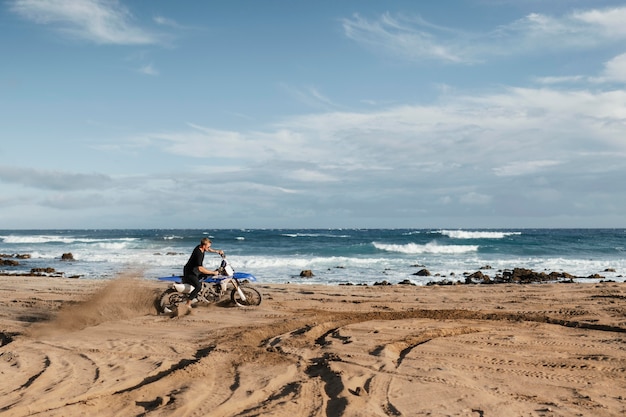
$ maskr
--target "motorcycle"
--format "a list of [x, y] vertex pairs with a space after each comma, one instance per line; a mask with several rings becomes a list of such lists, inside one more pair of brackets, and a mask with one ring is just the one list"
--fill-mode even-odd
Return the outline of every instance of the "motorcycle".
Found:
[[[193, 304], [200, 302], [209, 303], [216, 303], [227, 297], [230, 289], [230, 299], [235, 305], [243, 307], [260, 305], [262, 298], [259, 291], [247, 284], [251, 281], [256, 281], [256, 277], [251, 274], [242, 272], [235, 272], [223, 254], [222, 259], [217, 275], [204, 275], [200, 277], [201, 288]], [[193, 290], [193, 286], [183, 282], [183, 276], [158, 277], [159, 280], [170, 282], [168, 288], [156, 298], [155, 305], [159, 314], [171, 313], [177, 310], [178, 306], [187, 302], [189, 293]]]

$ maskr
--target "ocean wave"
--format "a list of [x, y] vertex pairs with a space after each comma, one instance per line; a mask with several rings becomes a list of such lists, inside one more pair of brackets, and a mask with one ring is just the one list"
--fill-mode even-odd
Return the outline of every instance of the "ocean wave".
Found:
[[373, 246], [378, 249], [390, 252], [394, 252], [408, 254], [460, 254], [478, 251], [479, 247], [478, 245], [440, 245], [434, 241], [423, 245], [411, 243], [401, 245], [399, 244], [385, 244], [373, 242]]
[[476, 231], [454, 230], [441, 230], [437, 232], [450, 238], [459, 239], [501, 239], [508, 236], [517, 235], [521, 235], [521, 232], [511, 232], [489, 231]]
[[349, 235], [337, 235], [333, 234], [313, 233], [282, 233], [281, 236], [294, 238], [301, 237], [314, 237], [335, 238], [348, 238], [351, 236]]
[[91, 243], [114, 242], [130, 242], [138, 240], [137, 238], [123, 238], [107, 239], [87, 238], [64, 236], [43, 235], [23, 236], [7, 235], [5, 236], [0, 236], [3, 242], [9, 244], [35, 244], [58, 243], [66, 244], [79, 243]]

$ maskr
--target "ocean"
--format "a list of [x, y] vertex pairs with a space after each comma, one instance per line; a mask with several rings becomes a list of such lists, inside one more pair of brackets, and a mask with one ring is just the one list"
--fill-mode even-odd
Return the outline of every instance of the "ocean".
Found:
[[[52, 268], [61, 276], [79, 276], [86, 279], [110, 279], [130, 269], [147, 279], [180, 274], [191, 252], [203, 237], [211, 237], [214, 248], [224, 250], [235, 271], [251, 273], [262, 283], [345, 284], [372, 284], [383, 281], [393, 284], [406, 280], [422, 286], [432, 281], [463, 280], [463, 273], [472, 273], [486, 267], [482, 272], [493, 277], [499, 271], [519, 267], [541, 272], [565, 272], [581, 278], [575, 281], [596, 282], [602, 279], [624, 282], [626, 273], [626, 229], [316, 229], [148, 229], [136, 230], [0, 230], [0, 254], [11, 256], [28, 254], [28, 259], [9, 258], [20, 262], [17, 266], [0, 266], [0, 274], [15, 274], [27, 272], [34, 268]], [[207, 253], [204, 266], [211, 269], [218, 267], [220, 259], [218, 255]], [[312, 270], [314, 277], [300, 278], [301, 270]], [[427, 269], [432, 276], [415, 276], [420, 269]], [[73, 261], [60, 260], [63, 253], [72, 253]], [[604, 278], [586, 278], [597, 273]]]

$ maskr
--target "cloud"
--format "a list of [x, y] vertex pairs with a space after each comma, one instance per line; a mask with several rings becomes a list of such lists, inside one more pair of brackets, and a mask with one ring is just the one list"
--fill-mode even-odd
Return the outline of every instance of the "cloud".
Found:
[[[462, 36], [451, 30], [435, 26], [421, 19], [409, 19], [402, 16], [394, 17], [388, 13], [384, 13], [378, 20], [370, 21], [356, 14], [351, 18], [342, 20], [345, 35], [349, 38], [376, 50], [384, 50], [409, 61], [438, 60], [454, 63], [464, 63], [472, 61], [461, 42]], [[448, 33], [452, 32], [452, 38], [448, 40], [435, 37], [438, 32]]]
[[357, 14], [342, 20], [344, 33], [348, 38], [376, 51], [386, 53], [410, 62], [438, 61], [450, 64], [474, 64], [483, 62], [490, 57], [542, 53], [553, 51], [581, 50], [611, 43], [618, 44], [626, 40], [626, 7], [586, 10], [555, 17], [537, 13], [532, 13], [521, 19], [505, 24], [483, 33], [462, 31], [435, 25], [420, 18], [385, 13], [376, 19], [367, 19]]
[[492, 198], [491, 196], [478, 193], [474, 192], [471, 192], [460, 196], [459, 201], [464, 204], [469, 205], [486, 205], [492, 203]]
[[284, 83], [280, 84], [280, 85], [283, 90], [300, 102], [313, 108], [325, 110], [332, 110], [344, 107], [332, 101], [315, 87], [310, 87], [302, 89], [292, 87]]
[[539, 77], [535, 78], [535, 81], [541, 84], [551, 85], [577, 83], [584, 82], [588, 81], [588, 77], [580, 75], [574, 75], [570, 76], [555, 76]]
[[158, 69], [157, 71], [152, 64], [147, 64], [143, 66], [138, 70], [141, 74], [153, 76], [159, 75]]
[[568, 76], [555, 76], [539, 77], [535, 78], [535, 81], [541, 84], [549, 85], [566, 84], [584, 84], [582, 83], [593, 84], [620, 83], [626, 83], [626, 53], [614, 57], [605, 63], [602, 72], [597, 76], [572, 75]]
[[156, 23], [160, 25], [166, 26], [174, 28], [179, 29], [183, 28], [183, 26], [179, 24], [179, 23], [172, 19], [167, 18], [162, 16], [155, 16], [153, 19], [155, 23]]
[[493, 170], [497, 176], [518, 176], [532, 174], [542, 171], [546, 169], [560, 164], [560, 161], [546, 160], [538, 160], [536, 161], [514, 161], [502, 166], [496, 167]]
[[0, 165], [0, 181], [12, 184], [47, 190], [69, 191], [84, 190], [100, 190], [112, 186], [113, 181], [109, 176], [102, 174], [79, 174], [60, 171], [39, 170], [35, 169]]
[[24, 18], [40, 24], [53, 25], [61, 32], [71, 37], [100, 44], [135, 45], [152, 44], [160, 42], [158, 36], [135, 25], [134, 19], [129, 10], [117, 1], [93, 0], [15, 0], [10, 3], [10, 9]]
[[588, 33], [594, 34], [603, 37], [607, 39], [622, 40], [626, 38], [626, 25], [623, 24], [626, 22], [626, 7], [619, 7], [615, 8], [609, 8], [598, 10], [577, 11], [568, 16], [572, 21], [579, 22], [584, 25]]
[[626, 83], [626, 52], [613, 58], [606, 63], [602, 74], [599, 78], [600, 81], [619, 82]]
[[[495, 94], [446, 96], [446, 101], [427, 106], [407, 105], [360, 113], [340, 111], [291, 117], [254, 131], [218, 130], [191, 123], [179, 131], [150, 133], [126, 140], [120, 145], [148, 151], [157, 161], [159, 152], [167, 161], [155, 173], [126, 177], [28, 169], [0, 165], [0, 180], [15, 188], [34, 187], [44, 191], [37, 196], [47, 207], [72, 210], [79, 207], [92, 207], [100, 212], [118, 212], [122, 222], [132, 221], [120, 213], [142, 213], [142, 220], [184, 225], [191, 218], [204, 219], [209, 211], [231, 217], [230, 224], [253, 218], [257, 225], [292, 216], [326, 219], [331, 218], [339, 224], [359, 224], [359, 216], [396, 219], [397, 225], [416, 216], [428, 223], [435, 217], [464, 216], [479, 218], [485, 216], [550, 215], [556, 205], [577, 214], [601, 200], [619, 206], [623, 199], [619, 191], [626, 168], [623, 120], [626, 113], [626, 92], [578, 90], [569, 92], [542, 88], [506, 88]], [[606, 205], [597, 216], [617, 211]], [[5, 203], [18, 213], [19, 201]], [[568, 202], [578, 200], [581, 208], [573, 208]], [[594, 195], [580, 202], [579, 195]], [[342, 218], [332, 216], [340, 208]]]
[[[481, 191], [480, 188], [499, 187], [506, 183], [527, 178], [532, 181], [548, 172], [556, 177], [585, 167], [586, 172], [605, 169], [626, 151], [623, 135], [626, 110], [626, 91], [560, 90], [545, 88], [504, 88], [499, 93], [446, 96], [446, 100], [432, 105], [406, 105], [366, 112], [337, 111], [291, 117], [254, 131], [217, 130], [190, 123], [187, 128], [177, 132], [153, 133], [134, 138], [131, 145], [195, 160], [205, 176], [223, 178], [233, 182], [273, 186], [315, 195], [322, 183], [327, 193], [355, 192], [359, 189], [370, 190], [376, 195], [383, 193], [412, 193], [415, 188], [431, 194], [440, 186], [461, 186], [464, 195], [477, 197], [464, 201], [485, 202], [492, 191]], [[612, 168], [616, 173], [622, 169], [619, 163]]]

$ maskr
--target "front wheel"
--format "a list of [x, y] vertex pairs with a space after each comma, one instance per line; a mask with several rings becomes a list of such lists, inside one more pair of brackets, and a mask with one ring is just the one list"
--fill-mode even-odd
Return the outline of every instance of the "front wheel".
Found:
[[184, 294], [180, 293], [173, 288], [169, 288], [161, 294], [158, 300], [157, 305], [157, 309], [160, 314], [167, 313], [171, 313], [177, 309], [178, 305], [186, 302], [187, 298]]
[[[231, 301], [237, 305], [241, 307], [252, 306], [256, 306], [260, 305], [262, 298], [260, 292], [253, 287], [243, 286], [239, 285], [239, 290], [236, 288], [232, 290], [231, 295]], [[240, 295], [239, 291], [241, 291], [245, 297], [245, 301]]]

